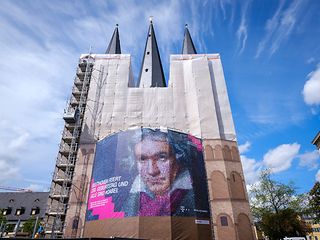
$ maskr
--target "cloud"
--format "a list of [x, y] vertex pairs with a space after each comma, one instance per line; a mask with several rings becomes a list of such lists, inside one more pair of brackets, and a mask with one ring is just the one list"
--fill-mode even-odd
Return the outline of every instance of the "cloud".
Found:
[[320, 182], [320, 168], [316, 174], [316, 181]]
[[243, 144], [238, 146], [238, 147], [240, 154], [242, 154], [248, 151], [249, 151], [250, 147], [251, 147], [251, 143], [248, 141], [247, 141]]
[[246, 44], [246, 43], [248, 36], [248, 28], [246, 20], [247, 16], [246, 17], [248, 9], [251, 2], [250, 0], [247, 0], [243, 5], [241, 13], [241, 17], [240, 24], [236, 33], [236, 35], [238, 39], [238, 53], [240, 54], [244, 51]]
[[2, 159], [1, 155], [0, 157], [0, 173], [1, 171], [0, 178], [0, 182], [2, 185], [8, 182], [8, 179], [14, 178], [18, 176], [19, 172], [19, 169], [13, 165], [8, 163], [7, 164], [7, 159]]
[[[1, 4], [0, 13], [0, 43], [2, 47], [0, 57], [4, 60], [0, 66], [1, 75], [0, 82], [0, 147], [0, 184], [9, 183], [13, 186], [26, 188], [31, 183], [36, 188], [46, 184], [24, 181], [32, 178], [36, 181], [50, 182], [63, 126], [62, 113], [70, 94], [75, 74], [75, 67], [80, 54], [87, 51], [92, 44], [94, 53], [104, 53], [112, 34], [115, 23], [119, 24], [122, 52], [131, 54], [133, 67], [137, 75], [141, 61], [147, 33], [149, 16], [153, 15], [158, 44], [161, 52], [162, 62], [167, 73], [169, 68], [169, 55], [173, 53], [172, 49], [181, 48], [183, 36], [184, 23], [188, 22], [195, 43], [204, 46], [201, 29], [204, 25], [199, 22], [201, 17], [204, 21], [211, 13], [200, 14], [199, 3], [195, 1], [188, 5], [181, 1], [161, 1], [156, 3], [147, 1], [142, 4], [132, 1], [120, 4], [116, 1], [95, 1], [89, 4], [85, 1], [74, 2], [26, 1], [17, 2], [3, 0]], [[212, 29], [211, 22], [203, 21], [207, 29]]]
[[261, 53], [265, 48], [267, 44], [270, 40], [273, 34], [277, 28], [279, 24], [281, 14], [280, 16], [280, 14], [283, 7], [285, 1], [284, 0], [280, 0], [282, 1], [279, 1], [279, 5], [275, 13], [272, 17], [272, 18], [267, 20], [265, 28], [266, 33], [261, 42], [259, 42], [257, 52], [255, 56], [256, 58], [260, 56]]
[[297, 157], [300, 148], [300, 144], [294, 143], [292, 144], [282, 144], [275, 148], [270, 150], [264, 155], [263, 159], [263, 163], [266, 167], [271, 169], [271, 171], [275, 173], [278, 172], [284, 171], [290, 168], [292, 163], [293, 159]]
[[8, 149], [14, 150], [22, 148], [26, 143], [28, 139], [29, 135], [29, 133], [25, 132], [26, 133], [22, 133], [18, 138], [14, 139], [10, 142], [8, 146], [10, 148]]
[[310, 170], [317, 169], [319, 165], [318, 161], [320, 156], [318, 150], [315, 150], [311, 152], [307, 152], [303, 154], [299, 155], [300, 160], [299, 165], [303, 167], [308, 167]]
[[0, 129], [1, 133], [0, 138], [0, 146], [2, 146], [0, 149], [0, 184], [5, 184], [16, 178], [20, 176], [20, 168], [18, 159], [22, 152], [25, 151], [29, 137], [29, 133], [22, 129], [18, 127], [13, 126], [8, 122], [3, 119], [0, 123]]
[[261, 162], [258, 162], [254, 159], [249, 158], [243, 155], [240, 155], [243, 168], [245, 179], [247, 184], [249, 185], [254, 184], [258, 181], [260, 173], [263, 167]]
[[[24, 176], [33, 176], [49, 183], [54, 164], [51, 160], [55, 159], [59, 136], [62, 129], [62, 115], [68, 93], [71, 88], [74, 75], [74, 67], [77, 61], [78, 54], [75, 54], [74, 49], [67, 44], [62, 47], [66, 35], [65, 27], [69, 23], [62, 24], [59, 31], [58, 24], [53, 21], [53, 12], [42, 14], [43, 9], [32, 2], [17, 3], [6, 1], [2, 1], [4, 8], [0, 8], [0, 43], [3, 47], [0, 53], [1, 59], [6, 59], [0, 66], [1, 75], [0, 82], [0, 106], [1, 110], [0, 117], [0, 173], [0, 184], [25, 188], [27, 183], [22, 180]], [[34, 12], [34, 8], [41, 9]]]
[[255, 57], [258, 58], [267, 47], [270, 55], [270, 56], [274, 54], [279, 48], [281, 44], [287, 40], [292, 33], [299, 19], [302, 15], [303, 7], [302, 9], [303, 0], [296, 0], [291, 2], [287, 9], [283, 9], [285, 5], [285, 0], [281, 0], [277, 9], [273, 16], [267, 20], [265, 27], [265, 34], [262, 39], [259, 43]]
[[308, 74], [308, 79], [305, 84], [302, 93], [304, 98], [304, 102], [309, 105], [319, 105], [320, 103], [320, 65], [319, 63], [316, 69], [316, 70]]
[[28, 189], [29, 189], [34, 192], [43, 192], [48, 190], [48, 189], [41, 185], [37, 184], [31, 184], [25, 188]]
[[[296, 143], [291, 144], [282, 144], [272, 149], [268, 150], [266, 154], [264, 154], [262, 161], [254, 159], [244, 155], [240, 155], [247, 186], [247, 189], [250, 185], [258, 183], [260, 174], [262, 170], [269, 168], [274, 173], [278, 173], [287, 170], [292, 166], [292, 162], [295, 158], [299, 158], [299, 165], [302, 167], [306, 167], [312, 170], [319, 168], [319, 160], [318, 162], [320, 156], [317, 150], [311, 152], [307, 152], [299, 155], [300, 144]], [[243, 153], [247, 151], [251, 145], [248, 141], [246, 143], [239, 146], [239, 151]], [[320, 169], [317, 173], [316, 178], [320, 180]]]

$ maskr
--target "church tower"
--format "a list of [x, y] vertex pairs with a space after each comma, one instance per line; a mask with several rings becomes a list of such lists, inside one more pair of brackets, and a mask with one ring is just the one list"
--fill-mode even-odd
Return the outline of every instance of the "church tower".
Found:
[[254, 240], [252, 221], [236, 137], [221, 60], [219, 54], [198, 54], [186, 24], [181, 54], [170, 56], [170, 72], [168, 81], [165, 80], [153, 23], [151, 19], [149, 26], [140, 74], [136, 83], [133, 77], [130, 55], [121, 53], [118, 25], [115, 29], [105, 54], [81, 54], [70, 102], [64, 116], [65, 125], [49, 198], [46, 223], [46, 236], [73, 238], [78, 237], [114, 237], [148, 239], [183, 239]]

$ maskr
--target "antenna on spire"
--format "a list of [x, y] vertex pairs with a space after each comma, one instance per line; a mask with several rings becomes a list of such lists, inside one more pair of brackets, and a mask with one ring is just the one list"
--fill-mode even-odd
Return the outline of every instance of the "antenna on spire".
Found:
[[150, 23], [153, 23], [153, 16], [150, 16], [149, 19]]

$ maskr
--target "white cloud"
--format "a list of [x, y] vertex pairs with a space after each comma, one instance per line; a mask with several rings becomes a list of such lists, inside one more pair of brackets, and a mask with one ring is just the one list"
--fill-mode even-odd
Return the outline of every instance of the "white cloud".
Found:
[[283, 42], [288, 39], [288, 38], [291, 34], [292, 33], [297, 21], [298, 21], [298, 14], [300, 14], [302, 9], [301, 4], [304, 2], [300, 0], [294, 0], [285, 12], [282, 14], [282, 18], [280, 22], [279, 26], [275, 34], [273, 41], [271, 45], [271, 50], [270, 54], [273, 55], [278, 49]]
[[19, 169], [12, 164], [7, 163], [6, 159], [2, 159], [1, 155], [0, 157], [0, 173], [1, 171], [0, 178], [0, 182], [3, 186], [6, 183], [8, 183], [8, 179], [11, 179], [17, 177], [19, 173]]
[[254, 159], [249, 158], [243, 155], [240, 155], [243, 168], [245, 179], [247, 184], [249, 185], [254, 184], [258, 181], [260, 172], [262, 168], [262, 163], [260, 162], [258, 162]]
[[280, 17], [281, 16], [280, 14], [283, 7], [285, 1], [284, 0], [280, 0], [282, 1], [279, 1], [279, 5], [275, 13], [272, 17], [272, 18], [267, 20], [265, 28], [266, 32], [265, 36], [263, 38], [261, 42], [260, 40], [258, 47], [257, 52], [255, 56], [256, 58], [260, 56], [261, 53], [265, 48], [267, 44], [272, 36], [274, 32], [278, 26]]
[[320, 183], [320, 168], [316, 174], [316, 181], [319, 181]]
[[239, 52], [237, 53], [241, 54], [244, 50], [246, 45], [246, 43], [248, 36], [248, 28], [246, 20], [247, 16], [247, 12], [250, 4], [252, 2], [249, 0], [247, 0], [243, 5], [241, 13], [241, 18], [239, 27], [236, 33], [238, 40], [238, 48]]
[[49, 190], [47, 189], [43, 186], [38, 184], [30, 184], [30, 185], [26, 187], [26, 189], [30, 189], [31, 190], [34, 192], [41, 192]]
[[14, 179], [20, 176], [20, 167], [18, 159], [22, 152], [24, 152], [27, 146], [29, 135], [29, 133], [19, 127], [13, 126], [3, 119], [0, 123], [0, 133], [1, 131], [0, 140], [0, 146], [2, 146], [0, 149], [0, 184], [4, 185], [10, 182], [10, 180]]
[[278, 50], [281, 44], [287, 40], [292, 33], [300, 17], [303, 17], [303, 9], [302, 7], [303, 1], [299, 0], [292, 1], [286, 10], [283, 10], [285, 4], [285, 0], [281, 0], [277, 9], [273, 16], [267, 20], [265, 28], [265, 34], [262, 39], [259, 43], [255, 57], [259, 57], [264, 50], [268, 47], [270, 49], [268, 54], [272, 55]]
[[294, 144], [282, 144], [275, 148], [270, 150], [264, 155], [263, 159], [263, 163], [266, 167], [271, 169], [272, 172], [280, 172], [286, 170], [290, 168], [293, 160], [298, 155], [300, 147], [300, 145], [296, 143], [292, 143]]
[[240, 154], [242, 154], [249, 151], [250, 147], [251, 147], [251, 143], [248, 141], [245, 142], [245, 143], [238, 146], [238, 147]]
[[[122, 5], [117, 2], [93, 1], [94, 7], [89, 9], [86, 2], [57, 2], [43, 1], [39, 2], [25, 1], [20, 2], [8, 1], [2, 1], [0, 11], [0, 44], [2, 48], [0, 54], [1, 62], [0, 95], [0, 184], [9, 184], [16, 187], [27, 188], [30, 183], [35, 187], [50, 184], [51, 173], [53, 170], [63, 123], [61, 116], [70, 93], [78, 57], [82, 53], [88, 51], [90, 45], [93, 45], [93, 52], [98, 53], [104, 52], [111, 37], [115, 24], [119, 23], [122, 53], [131, 53], [133, 68], [137, 73], [142, 56], [147, 33], [149, 15], [153, 15], [156, 34], [164, 68], [168, 73], [169, 56], [178, 45], [181, 50], [184, 23], [188, 22], [193, 39], [196, 45], [203, 45], [202, 32], [203, 24], [199, 24], [199, 18], [206, 18], [208, 14], [199, 14], [200, 10], [192, 7], [200, 5], [195, 0], [187, 7], [189, 11], [188, 16], [180, 10], [186, 5], [180, 1], [170, 0], [156, 3], [147, 1], [142, 4], [130, 1]], [[206, 23], [206, 28], [211, 29], [210, 23]], [[24, 180], [34, 178], [32, 183]]]
[[29, 133], [25, 132], [26, 133], [22, 133], [18, 138], [14, 139], [11, 140], [8, 145], [9, 149], [13, 150], [18, 149], [24, 147], [29, 137]]
[[[300, 144], [296, 143], [290, 144], [283, 144], [276, 147], [267, 151], [267, 152], [264, 156], [262, 161], [257, 160], [253, 158], [248, 157], [244, 155], [240, 155], [247, 186], [248, 190], [252, 184], [257, 184], [259, 181], [259, 177], [262, 170], [268, 168], [274, 173], [278, 173], [287, 170], [292, 166], [292, 162], [295, 158], [299, 158], [299, 165], [302, 167], [306, 167], [312, 170], [319, 168], [319, 159], [320, 155], [317, 150], [311, 152], [307, 152], [303, 154], [299, 154]], [[246, 142], [246, 143], [239, 146], [239, 151], [243, 153], [247, 151], [251, 146], [250, 142]], [[320, 178], [320, 169], [316, 174], [316, 178], [319, 182]]]
[[320, 64], [318, 64], [317, 69], [314, 71], [308, 74], [308, 79], [305, 84], [302, 92], [304, 99], [305, 103], [309, 105], [319, 105], [320, 103]]
[[303, 167], [308, 167], [310, 169], [317, 169], [319, 165], [318, 161], [320, 156], [318, 150], [315, 150], [311, 152], [307, 152], [303, 154], [299, 155], [300, 161], [299, 165]]

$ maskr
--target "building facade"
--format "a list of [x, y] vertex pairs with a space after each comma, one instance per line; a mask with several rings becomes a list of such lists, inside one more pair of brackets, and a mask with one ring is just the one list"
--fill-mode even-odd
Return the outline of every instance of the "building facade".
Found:
[[47, 192], [0, 192], [0, 209], [5, 220], [6, 221], [0, 222], [0, 232], [2, 237], [5, 232], [11, 232], [15, 229], [19, 230], [27, 220], [32, 219], [38, 219], [38, 222], [40, 222], [44, 219], [46, 210], [46, 205], [49, 193]]
[[[167, 84], [165, 80], [152, 20], [149, 27], [141, 70], [137, 84], [133, 78], [130, 55], [121, 53], [118, 28], [116, 28], [105, 54], [85, 54], [81, 55], [69, 106], [64, 115], [65, 126], [49, 197], [46, 224], [46, 236], [83, 237], [121, 237], [151, 239], [189, 239], [248, 240], [255, 239], [245, 183], [221, 61], [219, 54], [197, 54], [189, 32], [186, 26], [182, 51], [181, 55], [170, 55], [170, 76]], [[128, 211], [126, 207], [128, 200], [133, 196], [138, 197]], [[161, 154], [155, 153], [156, 146], [163, 148]], [[152, 139], [153, 146], [148, 149]], [[138, 136], [139, 141], [132, 140]]]

